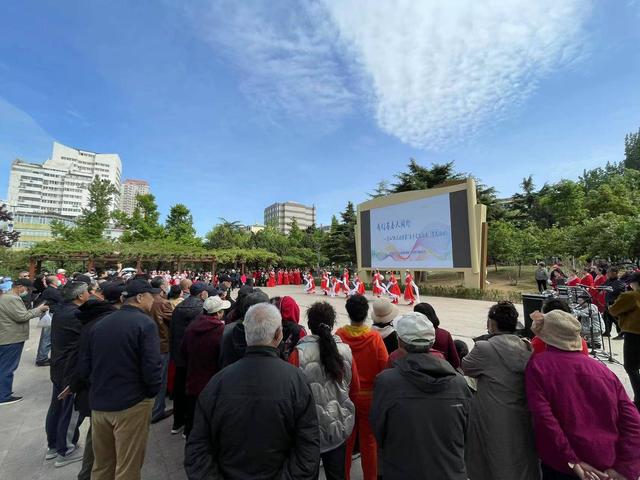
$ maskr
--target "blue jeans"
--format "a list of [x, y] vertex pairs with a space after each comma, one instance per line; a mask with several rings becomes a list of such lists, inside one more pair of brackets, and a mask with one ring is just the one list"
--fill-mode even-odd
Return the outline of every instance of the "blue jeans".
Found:
[[41, 333], [37, 351], [36, 362], [42, 362], [48, 359], [51, 347], [51, 327], [44, 327], [41, 329]]
[[12, 396], [12, 389], [14, 374], [19, 365], [24, 342], [20, 342], [18, 343], [0, 345], [0, 401], [4, 401]]
[[165, 400], [167, 387], [168, 377], [168, 369], [170, 353], [166, 353], [161, 353], [162, 367], [163, 367], [162, 374], [162, 384], [159, 392], [156, 396], [152, 412], [152, 421], [160, 417], [164, 413], [166, 406]]
[[83, 420], [78, 411], [74, 409], [74, 401], [75, 395], [71, 395], [62, 400], [58, 400], [57, 398], [64, 388], [53, 383], [51, 402], [47, 413], [45, 426], [48, 446], [49, 450], [55, 448], [58, 454], [62, 456], [66, 455], [68, 451], [77, 445], [79, 438], [79, 428]]

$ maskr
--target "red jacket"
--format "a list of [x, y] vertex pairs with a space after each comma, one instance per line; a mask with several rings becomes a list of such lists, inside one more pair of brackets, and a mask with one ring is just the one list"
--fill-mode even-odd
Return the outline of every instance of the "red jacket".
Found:
[[201, 314], [187, 327], [181, 348], [183, 357], [187, 365], [186, 391], [188, 395], [195, 396], [199, 395], [209, 381], [220, 369], [219, 362], [221, 342], [225, 324], [215, 316]]

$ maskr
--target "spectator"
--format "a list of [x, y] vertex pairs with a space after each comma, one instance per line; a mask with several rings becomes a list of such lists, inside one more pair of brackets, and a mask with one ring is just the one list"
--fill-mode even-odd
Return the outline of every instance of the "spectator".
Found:
[[287, 360], [301, 338], [305, 336], [306, 332], [303, 327], [299, 325], [300, 319], [300, 308], [294, 299], [289, 296], [284, 296], [279, 303], [279, 309], [282, 317], [283, 329], [283, 340], [279, 348], [281, 352], [281, 358]]
[[630, 276], [630, 281], [631, 291], [622, 293], [609, 308], [610, 314], [617, 318], [620, 331], [624, 334], [624, 343], [623, 354], [625, 371], [627, 372], [634, 394], [634, 402], [640, 411], [640, 290], [640, 273], [636, 272]]
[[371, 315], [373, 323], [372, 330], [380, 334], [383, 340], [388, 353], [390, 354], [398, 349], [398, 337], [393, 325], [393, 321], [399, 314], [397, 306], [386, 299], [381, 298], [375, 300], [372, 305], [373, 311], [372, 315]]
[[435, 342], [431, 350], [442, 352], [446, 360], [451, 364], [454, 369], [460, 369], [460, 358], [453, 339], [450, 332], [440, 327], [440, 320], [431, 304], [424, 302], [414, 305], [414, 311], [421, 313], [427, 317], [434, 326], [436, 333], [436, 337]]
[[[35, 307], [44, 304], [49, 306], [51, 315], [54, 315], [57, 307], [63, 302], [60, 288], [60, 282], [55, 275], [51, 275], [44, 278], [46, 286], [35, 302]], [[41, 331], [36, 358], [36, 366], [43, 367], [51, 365], [49, 355], [51, 347], [51, 326], [43, 326]]]
[[243, 299], [248, 295], [254, 292], [254, 288], [248, 285], [241, 287], [238, 291], [237, 296], [234, 305], [230, 307], [230, 309], [225, 312], [224, 319], [225, 324], [233, 323], [234, 322], [241, 318], [240, 310]]
[[243, 298], [239, 310], [240, 318], [236, 322], [226, 325], [223, 335], [222, 346], [220, 354], [220, 367], [223, 368], [235, 362], [244, 356], [247, 347], [246, 338], [243, 321], [244, 316], [249, 308], [254, 305], [260, 303], [269, 303], [269, 298], [263, 291], [257, 290]]
[[186, 278], [180, 280], [179, 284], [181, 292], [181, 296], [183, 300], [189, 297], [191, 293], [191, 287], [193, 283], [192, 281]]
[[525, 371], [527, 398], [534, 425], [538, 456], [542, 460], [543, 480], [556, 480], [579, 478], [637, 479], [640, 474], [640, 415], [630, 400], [618, 378], [604, 365], [581, 354], [580, 322], [569, 313], [554, 309], [531, 327], [548, 346], [546, 352], [532, 357]]
[[191, 285], [189, 292], [189, 296], [178, 305], [173, 311], [170, 326], [170, 359], [174, 362], [175, 368], [175, 374], [173, 386], [173, 414], [174, 418], [171, 433], [178, 434], [184, 429], [186, 409], [187, 407], [186, 400], [186, 382], [187, 366], [186, 362], [182, 356], [181, 349], [184, 334], [189, 324], [202, 313], [204, 299], [208, 298], [208, 294], [205, 283], [197, 282]]
[[182, 345], [182, 356], [187, 366], [186, 386], [187, 404], [184, 434], [188, 437], [193, 425], [193, 419], [197, 397], [205, 387], [209, 381], [220, 369], [219, 365], [220, 349], [225, 324], [222, 320], [224, 310], [230, 307], [230, 302], [221, 300], [219, 296], [210, 296], [204, 301], [202, 314], [187, 327]]
[[346, 464], [346, 479], [350, 479], [351, 457], [357, 435], [362, 457], [362, 466], [365, 480], [375, 480], [377, 476], [377, 445], [369, 421], [369, 415], [372, 399], [373, 386], [376, 375], [385, 369], [388, 359], [388, 354], [381, 336], [365, 324], [367, 317], [369, 305], [367, 299], [360, 295], [353, 295], [346, 300], [346, 309], [350, 319], [350, 325], [338, 329], [336, 333], [346, 344], [350, 346], [357, 369], [360, 382], [360, 390], [355, 400], [356, 412], [356, 424], [354, 430], [347, 443]]
[[619, 277], [619, 271], [617, 267], [609, 267], [607, 270], [607, 279], [604, 284], [604, 286], [609, 288], [605, 295], [605, 310], [604, 314], [605, 326], [605, 332], [601, 335], [604, 337], [610, 337], [612, 326], [615, 324], [618, 335], [615, 339], [621, 339], [623, 335], [618, 325], [616, 318], [609, 311], [610, 306], [614, 304], [619, 295], [626, 291], [626, 285]]
[[159, 392], [156, 398], [152, 412], [152, 423], [156, 423], [169, 417], [173, 414], [173, 410], [167, 410], [165, 400], [167, 387], [170, 344], [170, 325], [173, 312], [175, 308], [171, 302], [167, 299], [167, 294], [170, 288], [164, 277], [157, 276], [152, 279], [150, 283], [152, 287], [160, 291], [153, 295], [154, 301], [152, 305], [150, 315], [157, 324], [160, 341], [160, 352], [162, 363], [162, 384]]
[[326, 480], [341, 480], [345, 478], [346, 442], [353, 430], [355, 422], [355, 406], [353, 401], [359, 390], [359, 379], [350, 349], [340, 338], [331, 334], [335, 321], [336, 313], [333, 307], [326, 302], [316, 302], [307, 310], [308, 324], [311, 334], [305, 337], [297, 344], [288, 361], [302, 370], [310, 383], [313, 394], [320, 427], [320, 451]]
[[490, 336], [487, 340], [480, 340], [461, 363], [464, 374], [477, 379], [477, 393], [470, 413], [468, 434], [465, 454], [468, 476], [474, 480], [494, 480], [498, 479], [521, 480], [539, 480], [539, 468], [524, 388], [524, 371], [531, 354], [531, 344], [515, 335], [518, 321], [518, 313], [512, 302], [499, 302], [491, 307], [488, 315], [487, 326]]
[[63, 304], [58, 307], [51, 324], [51, 355], [50, 378], [53, 386], [50, 404], [46, 418], [46, 432], [48, 448], [45, 459], [56, 459], [55, 466], [60, 467], [82, 460], [83, 452], [78, 446], [79, 434], [79, 428], [83, 420], [80, 412], [74, 409], [74, 395], [62, 396], [63, 392], [69, 384], [70, 380], [67, 370], [67, 362], [71, 360], [72, 365], [77, 358], [77, 354], [82, 324], [78, 316], [78, 308], [90, 298], [91, 278], [79, 274], [76, 279], [66, 283], [62, 291]]
[[34, 285], [27, 279], [18, 279], [11, 285], [11, 290], [0, 295], [0, 406], [7, 405], [21, 401], [22, 397], [13, 395], [13, 384], [14, 372], [18, 367], [25, 341], [29, 338], [29, 320], [38, 316], [49, 308], [45, 303], [36, 308], [27, 311], [21, 298], [27, 294]]
[[539, 262], [537, 268], [535, 272], [535, 278], [539, 292], [541, 293], [547, 290], [548, 286], [549, 277], [549, 273], [546, 267], [544, 262]]
[[125, 299], [124, 305], [118, 310], [103, 318], [89, 331], [88, 348], [83, 352], [78, 371], [79, 378], [90, 381], [89, 404], [92, 411], [92, 443], [95, 458], [91, 476], [91, 480], [112, 480], [116, 478], [139, 480], [144, 459], [153, 404], [162, 382], [162, 365], [157, 327], [149, 315], [153, 302], [153, 294], [159, 292], [143, 279], [133, 279], [126, 283], [126, 289], [122, 294]]
[[179, 303], [183, 301], [183, 299], [181, 295], [182, 291], [179, 285], [172, 285], [167, 296], [168, 301], [174, 306], [174, 309]]
[[395, 323], [401, 347], [408, 353], [396, 362], [395, 367], [379, 374], [376, 379], [370, 416], [370, 421], [382, 454], [382, 465], [385, 480], [396, 480], [431, 478], [441, 480], [467, 480], [464, 457], [465, 434], [471, 399], [471, 393], [464, 380], [449, 363], [427, 354], [435, 339], [435, 329], [426, 316], [417, 312], [410, 312], [397, 319]]
[[[554, 310], [560, 310], [572, 314], [574, 312], [565, 300], [557, 298], [550, 298], [545, 300], [542, 306], [542, 313], [548, 313]], [[546, 344], [539, 337], [535, 336], [531, 341], [534, 354], [540, 353], [546, 350]], [[586, 340], [582, 339], [582, 353], [588, 356], [589, 352]], [[530, 315], [533, 322], [535, 322], [540, 318], [540, 312], [535, 311]]]
[[246, 336], [247, 351], [245, 356], [213, 377], [198, 398], [194, 426], [185, 447], [185, 469], [189, 480], [217, 478], [239, 478], [256, 479], [287, 478], [299, 480], [315, 479], [319, 467], [320, 447], [318, 420], [313, 396], [304, 374], [298, 369], [280, 359], [277, 347], [282, 339], [282, 326], [280, 313], [276, 307], [263, 303], [250, 307], [242, 323]]
[[581, 338], [585, 339], [587, 343], [587, 347], [597, 349], [601, 348], [602, 344], [601, 334], [604, 327], [600, 313], [597, 306], [591, 301], [592, 297], [588, 292], [582, 291], [577, 294], [577, 304], [574, 310], [576, 316], [582, 325], [581, 334]]

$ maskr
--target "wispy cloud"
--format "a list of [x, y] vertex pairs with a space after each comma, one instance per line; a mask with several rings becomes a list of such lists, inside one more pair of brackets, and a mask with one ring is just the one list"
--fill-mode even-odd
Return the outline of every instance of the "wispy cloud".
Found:
[[276, 2], [219, 0], [182, 7], [200, 34], [222, 55], [236, 64], [243, 79], [241, 89], [251, 99], [268, 110], [306, 118], [339, 118], [360, 103], [369, 107], [382, 130], [415, 147], [436, 148], [468, 138], [484, 127], [498, 122], [529, 98], [546, 76], [577, 58], [581, 52], [584, 24], [591, 11], [590, 0], [493, 0], [484, 1], [394, 0], [374, 2], [366, 0], [284, 0]]

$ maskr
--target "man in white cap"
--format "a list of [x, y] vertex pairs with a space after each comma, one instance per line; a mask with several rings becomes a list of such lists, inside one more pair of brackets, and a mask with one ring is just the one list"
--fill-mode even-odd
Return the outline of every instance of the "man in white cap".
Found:
[[582, 354], [581, 324], [572, 314], [559, 310], [554, 310], [544, 315], [534, 311], [532, 331], [548, 345], [544, 352], [532, 356], [525, 370], [526, 391], [528, 406], [532, 416], [538, 455], [542, 463], [543, 479], [550, 480], [575, 478], [625, 480], [637, 479], [640, 475], [640, 416], [616, 375], [603, 364]]
[[409, 479], [467, 480], [464, 456], [465, 433], [471, 397], [471, 393], [463, 377], [457, 373], [449, 363], [431, 355], [426, 355], [435, 341], [435, 328], [425, 315], [417, 312], [402, 314], [394, 323], [401, 347], [407, 352], [405, 356], [395, 361], [394, 368], [385, 370], [376, 377], [370, 419], [378, 445], [382, 451], [383, 472], [385, 480]]

